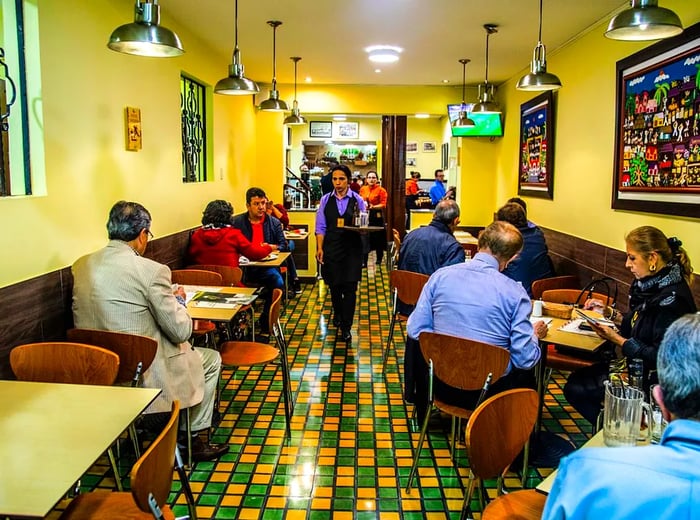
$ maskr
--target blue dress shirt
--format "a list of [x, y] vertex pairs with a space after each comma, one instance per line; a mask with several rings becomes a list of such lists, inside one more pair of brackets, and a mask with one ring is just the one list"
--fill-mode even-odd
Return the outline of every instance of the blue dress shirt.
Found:
[[531, 311], [531, 301], [522, 285], [499, 272], [497, 259], [488, 253], [477, 253], [470, 262], [441, 268], [432, 275], [423, 290], [416, 306], [408, 320], [407, 329], [410, 336], [417, 339], [422, 331], [436, 332], [480, 341], [508, 349], [511, 357], [507, 373], [514, 367], [520, 369], [531, 369], [540, 359], [539, 342], [529, 318]]
[[562, 460], [542, 516], [543, 520], [595, 520], [604, 519], [627, 520], [648, 519], [661, 520], [700, 519], [700, 422], [686, 419], [675, 419], [668, 425], [659, 444], [641, 447], [590, 448], [580, 449]]
[[436, 206], [439, 201], [446, 195], [446, 190], [442, 181], [436, 179], [434, 184], [431, 188], [429, 192], [430, 197], [432, 205]]

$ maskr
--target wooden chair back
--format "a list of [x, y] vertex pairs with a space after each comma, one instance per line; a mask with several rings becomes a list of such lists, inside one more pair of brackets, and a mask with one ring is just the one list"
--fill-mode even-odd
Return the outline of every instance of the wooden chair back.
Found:
[[424, 285], [428, 282], [429, 276], [424, 274], [400, 270], [394, 270], [389, 273], [390, 279], [390, 285], [392, 289], [396, 289], [397, 293], [399, 299], [406, 304], [415, 306], [419, 298]]
[[218, 273], [222, 276], [222, 285], [235, 287], [240, 285], [243, 275], [242, 269], [238, 267], [227, 266], [223, 265], [216, 265], [209, 264], [205, 265], [196, 265], [188, 266], [187, 270], [195, 270], [210, 271]]
[[20, 380], [25, 381], [59, 383], [103, 385], [107, 386], [113, 384], [119, 371], [119, 357], [111, 351], [98, 347], [79, 343], [65, 342], [46, 342], [21, 345], [14, 348], [10, 353], [10, 363], [15, 376]]
[[393, 228], [392, 229], [392, 235], [394, 246], [394, 265], [398, 265], [398, 261], [400, 252], [401, 244], [401, 237], [399, 231]]
[[191, 269], [172, 270], [172, 282], [183, 285], [223, 286], [222, 276], [219, 273], [205, 270]]
[[521, 451], [531, 434], [537, 417], [539, 402], [538, 393], [531, 389], [513, 389], [495, 395], [483, 402], [470, 417], [466, 431], [466, 444], [470, 468], [477, 477], [483, 480], [499, 477], [503, 474]]
[[533, 299], [539, 299], [542, 297], [542, 293], [547, 290], [558, 289], [575, 289], [580, 287], [578, 276], [572, 275], [567, 275], [565, 276], [559, 276], [541, 279], [533, 281], [531, 288]]
[[175, 453], [178, 429], [178, 419], [180, 410], [179, 401], [175, 400], [172, 404], [171, 417], [163, 430], [134, 465], [131, 472], [131, 492], [134, 500], [140, 510], [146, 513], [151, 513], [149, 502], [149, 494], [153, 495], [157, 504], [161, 507], [166, 503], [171, 490], [173, 475], [173, 469], [175, 465]]
[[430, 332], [422, 332], [419, 338], [420, 348], [427, 363], [432, 359], [434, 375], [447, 385], [464, 390], [478, 390], [482, 388], [489, 373], [492, 373], [492, 385], [504, 374], [510, 359], [510, 353], [505, 349], [474, 340]]
[[101, 347], [117, 354], [119, 358], [119, 372], [115, 383], [119, 384], [133, 382], [137, 374], [137, 366], [141, 363], [140, 374], [144, 373], [151, 365], [155, 357], [158, 347], [157, 341], [149, 337], [128, 333], [88, 329], [81, 329], [75, 328], [67, 331], [67, 337], [68, 341], [93, 345]]
[[[578, 289], [554, 289], [550, 290], [542, 291], [541, 299], [548, 302], [576, 305], [583, 305], [588, 298], [589, 292], [587, 291], [583, 293]], [[592, 298], [598, 299], [606, 305], [611, 305], [613, 302], [613, 296], [608, 297], [606, 294], [594, 292], [592, 294]]]

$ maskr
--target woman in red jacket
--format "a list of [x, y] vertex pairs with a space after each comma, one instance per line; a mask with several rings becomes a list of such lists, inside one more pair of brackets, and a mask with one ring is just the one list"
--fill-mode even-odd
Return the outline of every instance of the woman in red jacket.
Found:
[[243, 255], [252, 260], [260, 260], [275, 250], [278, 246], [262, 243], [257, 245], [252, 243], [243, 235], [241, 231], [231, 226], [233, 207], [229, 202], [222, 200], [214, 200], [207, 205], [202, 218], [202, 227], [193, 232], [188, 249], [189, 263], [203, 265], [221, 265], [239, 267], [239, 256]]

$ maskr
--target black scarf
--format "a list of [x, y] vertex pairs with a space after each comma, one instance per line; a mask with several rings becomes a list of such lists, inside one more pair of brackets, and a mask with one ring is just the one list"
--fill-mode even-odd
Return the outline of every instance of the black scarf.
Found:
[[663, 288], [669, 286], [678, 284], [684, 280], [681, 266], [673, 260], [658, 272], [633, 282], [629, 292], [630, 302], [630, 309], [638, 309], [640, 312], [658, 296]]

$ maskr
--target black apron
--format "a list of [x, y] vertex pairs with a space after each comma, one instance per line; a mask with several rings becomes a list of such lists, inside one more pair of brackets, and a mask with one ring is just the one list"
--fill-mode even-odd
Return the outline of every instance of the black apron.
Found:
[[323, 259], [324, 263], [321, 267], [321, 271], [324, 281], [329, 285], [336, 285], [349, 282], [359, 282], [362, 275], [363, 248], [360, 234], [356, 231], [345, 230], [338, 227], [338, 219], [342, 218], [345, 226], [352, 226], [352, 222], [354, 209], [357, 202], [355, 198], [351, 196], [344, 214], [340, 215], [337, 205], [337, 199], [333, 193], [329, 198], [324, 211], [327, 227], [323, 245]]
[[[369, 250], [374, 251], [385, 250], [387, 243], [386, 230], [371, 232], [369, 236]], [[379, 226], [384, 227], [385, 224], [383, 216], [384, 208], [374, 209], [369, 210], [369, 215], [368, 224], [371, 226]]]

